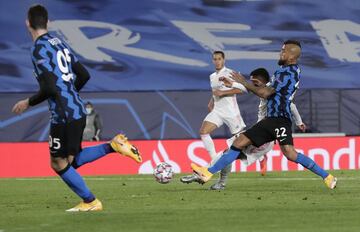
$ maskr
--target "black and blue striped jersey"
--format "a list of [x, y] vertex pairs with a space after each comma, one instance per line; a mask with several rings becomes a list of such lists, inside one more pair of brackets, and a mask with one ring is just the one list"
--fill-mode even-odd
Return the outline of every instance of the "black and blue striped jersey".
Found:
[[271, 87], [275, 88], [275, 93], [268, 98], [267, 105], [267, 117], [285, 117], [291, 120], [291, 112], [290, 105], [292, 100], [299, 85], [300, 75], [300, 69], [297, 64], [292, 64], [294, 65], [289, 65], [280, 67], [274, 74], [274, 75], [271, 79]]
[[71, 51], [67, 44], [66, 44], [58, 38], [46, 33], [37, 38], [31, 50], [32, 60], [34, 67], [34, 71], [36, 78], [47, 78], [41, 73], [49, 72], [55, 75], [55, 83], [57, 91], [57, 97], [52, 96], [48, 98], [49, 109], [51, 113], [51, 123], [57, 124], [60, 123], [65, 123], [82, 118], [82, 117], [86, 116], [86, 112], [83, 101], [80, 97], [78, 92], [75, 87], [74, 83], [76, 76], [71, 67], [78, 61], [75, 55]]

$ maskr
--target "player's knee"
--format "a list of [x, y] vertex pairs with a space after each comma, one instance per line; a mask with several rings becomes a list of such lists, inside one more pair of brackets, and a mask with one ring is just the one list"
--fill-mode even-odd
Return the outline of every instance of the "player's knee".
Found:
[[244, 150], [246, 147], [243, 143], [239, 138], [236, 138], [233, 143], [232, 146], [236, 147], [237, 149]]
[[248, 146], [252, 143], [251, 142], [247, 137], [242, 134], [240, 134], [239, 137], [238, 137], [234, 140], [232, 145], [237, 148], [243, 150]]
[[50, 162], [51, 169], [52, 168], [55, 172], [59, 172], [67, 167], [69, 163], [68, 162], [66, 159], [60, 158], [52, 158]]
[[201, 127], [199, 131], [200, 136], [207, 135], [211, 133], [212, 132], [208, 129], [204, 127]]
[[295, 161], [297, 157], [297, 153], [293, 146], [289, 145], [283, 145], [285, 146], [281, 146], [281, 149], [283, 153], [287, 158], [287, 159], [291, 161]]

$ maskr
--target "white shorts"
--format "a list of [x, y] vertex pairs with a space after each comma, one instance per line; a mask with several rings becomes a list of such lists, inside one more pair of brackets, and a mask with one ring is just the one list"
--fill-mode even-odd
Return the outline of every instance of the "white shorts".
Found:
[[[272, 141], [259, 146], [261, 147], [256, 147], [252, 145], [250, 145], [243, 150], [243, 152], [246, 156], [246, 160], [241, 160], [244, 164], [249, 165], [250, 165], [270, 151], [273, 147], [274, 145], [274, 141]], [[227, 146], [230, 148], [235, 139], [240, 135], [238, 134], [226, 140]]]
[[261, 147], [256, 147], [252, 145], [250, 145], [242, 152], [246, 155], [247, 159], [246, 160], [242, 160], [246, 165], [250, 165], [260, 158], [265, 155], [272, 149], [274, 145], [274, 141], [272, 141], [259, 146]]
[[231, 133], [232, 134], [236, 134], [242, 131], [245, 127], [246, 126], [240, 114], [234, 114], [229, 116], [215, 110], [213, 110], [205, 117], [204, 121], [206, 121], [210, 122], [214, 124], [218, 127], [220, 127], [225, 123], [228, 127]]

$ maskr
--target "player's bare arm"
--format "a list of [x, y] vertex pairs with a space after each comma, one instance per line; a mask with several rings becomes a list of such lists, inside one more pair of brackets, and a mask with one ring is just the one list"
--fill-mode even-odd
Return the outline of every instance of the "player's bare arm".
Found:
[[275, 89], [269, 86], [259, 87], [258, 87], [251, 83], [246, 81], [245, 77], [240, 74], [241, 73], [236, 72], [232, 72], [231, 75], [232, 78], [237, 82], [245, 86], [245, 88], [252, 92], [256, 95], [262, 98], [266, 99], [270, 96], [275, 93]]

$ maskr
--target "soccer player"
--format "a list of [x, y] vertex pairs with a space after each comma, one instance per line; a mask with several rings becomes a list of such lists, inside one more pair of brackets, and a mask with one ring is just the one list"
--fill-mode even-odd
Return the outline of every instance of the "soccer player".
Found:
[[[268, 142], [257, 148], [253, 145], [246, 147], [243, 152], [244, 154], [241, 159], [246, 165], [250, 165], [257, 160], [260, 160], [261, 174], [264, 176], [266, 173], [266, 162], [267, 160], [266, 153], [270, 151], [274, 146], [274, 142]], [[266, 69], [262, 68], [254, 69], [250, 74], [250, 79], [253, 84], [257, 87], [264, 87], [270, 84], [270, 78], [269, 74]], [[304, 133], [306, 129], [306, 125], [304, 124], [295, 104], [292, 101], [290, 106], [292, 118], [294, 121], [296, 126]], [[257, 122], [259, 122], [266, 117], [266, 110], [267, 100], [263, 98], [260, 98], [260, 101], [258, 113], [258, 118]], [[233, 79], [224, 78], [219, 79], [224, 82], [225, 86], [233, 88], [243, 88], [242, 87], [241, 83], [239, 87], [239, 83], [235, 83]]]
[[265, 119], [259, 122], [236, 138], [229, 150], [223, 154], [219, 160], [215, 164], [209, 168], [205, 167], [200, 167], [195, 164], [191, 164], [192, 169], [198, 174], [203, 182], [207, 182], [211, 179], [212, 175], [233, 162], [246, 147], [253, 144], [257, 147], [274, 140], [278, 140], [281, 150], [288, 160], [299, 163], [303, 166], [322, 178], [326, 186], [331, 189], [335, 189], [337, 182], [337, 178], [325, 171], [311, 159], [303, 154], [298, 152], [294, 149], [291, 128], [291, 118], [290, 107], [291, 101], [298, 87], [300, 78], [300, 69], [298, 65], [298, 60], [301, 53], [301, 46], [300, 42], [293, 40], [286, 40], [283, 45], [280, 54], [280, 58], [278, 62], [280, 68], [275, 72], [270, 85], [263, 87], [258, 87], [247, 81], [240, 73], [232, 72], [232, 78], [246, 87], [250, 91], [262, 98], [267, 99], [267, 114]]
[[[261, 161], [260, 164], [261, 170], [261, 174], [264, 176], [266, 172], [266, 165], [267, 159], [266, 154], [275, 146], [273, 141], [264, 144], [257, 148], [256, 146], [250, 145], [244, 149], [238, 158], [246, 165], [250, 165], [257, 160]], [[259, 87], [263, 87], [270, 84], [270, 78], [269, 74], [265, 68], [259, 68], [252, 71], [250, 75], [250, 79], [255, 86]], [[306, 126], [303, 122], [295, 104], [291, 102], [291, 110], [292, 116], [296, 124], [300, 129], [305, 132]], [[258, 122], [264, 119], [266, 115], [266, 99], [260, 98], [260, 101], [258, 113]], [[239, 85], [242, 89], [242, 84], [237, 83], [232, 79], [221, 77], [220, 80], [224, 82], [225, 86], [233, 88], [238, 88]], [[221, 190], [225, 189], [225, 183], [220, 181], [211, 186], [210, 190]], [[230, 148], [232, 142], [237, 138], [233, 137], [226, 141]], [[201, 180], [198, 175], [195, 175], [201, 184]], [[220, 158], [222, 153], [225, 152], [220, 152], [219, 157]]]
[[32, 62], [34, 66], [34, 72], [40, 87], [38, 92], [29, 98], [20, 101], [15, 104], [12, 110], [15, 113], [20, 114], [30, 107], [47, 100], [51, 114], [51, 122], [49, 140], [50, 155], [52, 168], [71, 189], [84, 201], [67, 211], [96, 211], [104, 209], [102, 204], [89, 189], [86, 185], [83, 179], [76, 170], [80, 166], [98, 159], [112, 152], [117, 152], [133, 159], [137, 162], [141, 162], [141, 157], [137, 149], [129, 143], [124, 135], [120, 134], [114, 137], [111, 142], [81, 149], [81, 144], [83, 132], [86, 122], [86, 112], [83, 102], [78, 93], [90, 78], [88, 71], [85, 68], [78, 60], [69, 47], [60, 39], [49, 34], [47, 30], [48, 20], [48, 13], [45, 7], [39, 5], [35, 5], [29, 8], [26, 23], [28, 29], [32, 37], [34, 44], [31, 50]]
[[[213, 162], [217, 155], [213, 141], [210, 135], [214, 130], [225, 124], [227, 125], [232, 135], [235, 135], [239, 133], [245, 128], [245, 124], [241, 116], [235, 95], [247, 91], [245, 87], [241, 89], [229, 88], [224, 86], [223, 82], [218, 79], [221, 77], [225, 77], [230, 78], [232, 70], [225, 66], [225, 54], [221, 51], [214, 51], [212, 55], [213, 63], [216, 71], [210, 75], [210, 83], [212, 90], [212, 95], [208, 104], [209, 113], [205, 118], [200, 129], [200, 137]], [[231, 165], [229, 165], [220, 172], [220, 181], [224, 183], [226, 182], [227, 174], [231, 169]], [[199, 180], [196, 176], [192, 175], [181, 177], [180, 181], [184, 183], [189, 183]]]

